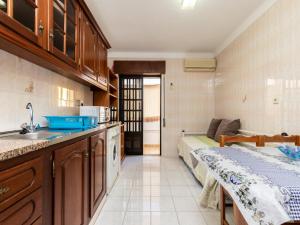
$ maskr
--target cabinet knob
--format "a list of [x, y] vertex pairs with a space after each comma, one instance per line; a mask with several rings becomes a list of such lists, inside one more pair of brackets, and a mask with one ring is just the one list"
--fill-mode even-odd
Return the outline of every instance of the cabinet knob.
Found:
[[8, 187], [0, 187], [0, 196], [6, 194], [8, 191], [9, 193], [10, 188]]
[[54, 36], [53, 32], [51, 32], [50, 31], [49, 36], [52, 40], [54, 37]]
[[42, 21], [40, 21], [39, 26], [38, 28], [40, 33], [42, 34], [44, 31], [44, 25], [43, 27]]

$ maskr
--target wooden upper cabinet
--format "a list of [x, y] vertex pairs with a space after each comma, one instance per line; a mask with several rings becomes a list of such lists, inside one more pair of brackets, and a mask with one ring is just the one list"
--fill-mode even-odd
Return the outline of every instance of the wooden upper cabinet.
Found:
[[61, 59], [75, 67], [78, 63], [79, 53], [79, 27], [78, 23], [79, 19], [79, 14], [78, 5], [75, 0], [50, 0], [49, 13], [49, 47], [50, 51]]
[[72, 79], [80, 82], [86, 85], [92, 85], [107, 91], [108, 76], [107, 65], [107, 50], [110, 46], [89, 10], [83, 0], [0, 0], [0, 41], [3, 40], [0, 44], [1, 48], [11, 53], [19, 56], [39, 65], [55, 71]]
[[108, 74], [107, 63], [107, 49], [104, 44], [101, 38], [98, 35], [97, 44], [97, 58], [98, 66], [97, 64], [98, 74], [98, 82], [102, 83], [103, 85], [107, 85], [108, 82], [107, 81]]
[[[0, 23], [8, 28], [18, 34], [20, 36], [12, 36], [16, 40], [20, 37], [24, 38], [30, 41], [35, 44], [42, 46], [46, 42], [44, 42], [46, 34], [47, 24], [47, 8], [43, 2], [38, 0], [0, 0]], [[5, 32], [5, 30], [0, 29], [0, 32]]]
[[96, 50], [97, 36], [96, 32], [93, 26], [84, 14], [85, 13], [82, 13], [81, 22], [81, 68], [82, 72], [90, 77], [95, 80], [97, 80], [97, 54]]

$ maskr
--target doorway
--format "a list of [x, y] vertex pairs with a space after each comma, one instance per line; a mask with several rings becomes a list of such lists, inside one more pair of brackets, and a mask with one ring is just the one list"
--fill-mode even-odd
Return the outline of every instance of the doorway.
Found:
[[119, 83], [120, 93], [119, 91], [120, 103], [119, 101], [120, 109], [120, 121], [124, 123], [125, 147], [125, 154], [130, 155], [161, 155], [161, 125], [160, 121], [161, 107], [161, 80], [160, 76], [152, 77], [140, 75], [133, 76], [125, 75], [120, 75]]
[[160, 77], [144, 77], [143, 87], [144, 89], [143, 94], [144, 92], [143, 107], [144, 105], [143, 122], [144, 122], [143, 127], [143, 155], [160, 155], [160, 123], [161, 119], [160, 115], [161, 109], [161, 101], [160, 103], [161, 95], [160, 82]]

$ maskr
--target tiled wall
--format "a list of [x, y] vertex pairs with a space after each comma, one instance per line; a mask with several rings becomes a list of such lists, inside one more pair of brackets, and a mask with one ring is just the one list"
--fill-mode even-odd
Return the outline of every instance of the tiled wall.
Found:
[[[184, 72], [183, 59], [166, 59], [165, 91], [166, 126], [162, 130], [162, 155], [167, 156], [178, 156], [177, 149], [177, 144], [182, 130], [193, 132], [203, 131], [206, 132], [210, 121], [214, 116], [214, 73], [210, 72]], [[139, 59], [127, 58], [109, 58], [109, 65], [112, 66], [114, 60], [137, 60]], [[172, 82], [174, 86], [170, 86]]]
[[[177, 156], [177, 144], [180, 136], [183, 129], [187, 131], [194, 132], [202, 131], [206, 132], [210, 121], [214, 116], [214, 73], [208, 72], [183, 72], [183, 60], [179, 59], [166, 60], [166, 74], [165, 78], [166, 82], [166, 105], [165, 103], [166, 111], [166, 126], [162, 131], [162, 155], [173, 156]], [[174, 86], [170, 86], [172, 82]]]
[[[88, 105], [92, 104], [92, 93], [89, 88], [59, 75], [51, 71], [47, 70], [4, 51], [0, 50], [0, 132], [5, 131], [19, 129], [21, 124], [25, 122], [29, 122], [29, 114], [25, 107], [28, 102], [33, 103], [35, 122], [45, 125], [44, 115], [74, 115], [79, 113], [79, 107], [59, 107], [58, 104], [59, 99], [58, 94], [58, 88], [60, 87], [69, 89], [74, 91], [74, 99], [83, 101], [84, 103]], [[30, 87], [33, 83], [33, 89], [30, 93]]]
[[278, 0], [270, 9], [243, 33], [228, 47], [218, 56], [218, 67], [216, 75], [215, 102], [216, 116], [224, 118], [240, 118], [242, 123], [242, 129], [264, 133], [268, 133], [273, 134], [285, 131], [289, 133], [300, 133], [300, 59], [299, 55], [300, 43], [300, 0]]

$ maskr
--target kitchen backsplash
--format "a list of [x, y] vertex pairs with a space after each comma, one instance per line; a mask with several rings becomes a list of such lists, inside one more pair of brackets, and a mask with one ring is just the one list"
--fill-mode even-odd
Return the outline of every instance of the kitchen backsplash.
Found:
[[33, 106], [35, 123], [39, 123], [43, 126], [47, 124], [43, 116], [46, 115], [77, 115], [79, 111], [78, 103], [82, 102], [86, 105], [91, 105], [93, 102], [93, 96], [90, 88], [62, 76], [56, 73], [38, 66], [2, 50], [0, 50], [0, 128], [0, 132], [19, 129], [21, 124], [29, 121], [29, 112], [25, 108], [27, 103], [31, 102]]

